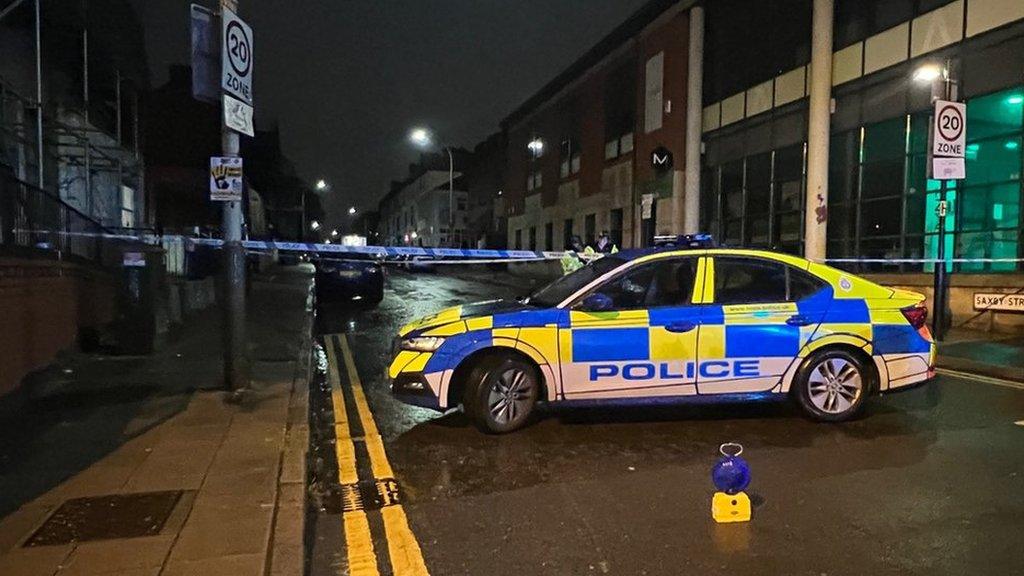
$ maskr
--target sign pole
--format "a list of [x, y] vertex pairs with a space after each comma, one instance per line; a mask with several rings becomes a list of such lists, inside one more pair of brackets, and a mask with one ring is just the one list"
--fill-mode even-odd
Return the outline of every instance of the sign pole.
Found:
[[[246, 264], [245, 254], [242, 244], [242, 229], [243, 221], [242, 198], [222, 203], [222, 222], [224, 270], [223, 289], [225, 300], [223, 308], [224, 366], [225, 383], [228, 389], [237, 394], [249, 386], [249, 368], [246, 350], [246, 319], [245, 310]], [[222, 154], [226, 157], [238, 157], [240, 153], [239, 134], [222, 124]], [[226, 51], [226, 37], [221, 37], [221, 51]], [[222, 3], [222, 13], [226, 6]]]
[[940, 78], [933, 84], [932, 99], [935, 110], [932, 120], [928, 167], [930, 176], [941, 181], [936, 213], [938, 226], [936, 255], [938, 260], [934, 268], [932, 333], [936, 341], [943, 341], [947, 322], [947, 305], [948, 279], [946, 269], [946, 222], [949, 210], [947, 194], [950, 184], [965, 177], [966, 117], [964, 105], [955, 102], [950, 62], [947, 60]]

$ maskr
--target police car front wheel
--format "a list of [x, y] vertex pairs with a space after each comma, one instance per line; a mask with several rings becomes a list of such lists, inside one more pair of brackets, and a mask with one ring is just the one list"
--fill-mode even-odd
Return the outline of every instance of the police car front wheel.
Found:
[[861, 359], [849, 351], [842, 349], [825, 349], [809, 356], [800, 369], [797, 375], [795, 392], [798, 402], [806, 413], [814, 420], [836, 422], [846, 420], [854, 416], [861, 410], [868, 394], [868, 382], [869, 372]]
[[519, 428], [527, 422], [537, 401], [539, 386], [535, 368], [527, 362], [514, 356], [498, 355], [484, 358], [470, 373], [466, 385], [464, 401], [464, 410], [481, 430], [490, 433], [501, 433], [510, 432]]

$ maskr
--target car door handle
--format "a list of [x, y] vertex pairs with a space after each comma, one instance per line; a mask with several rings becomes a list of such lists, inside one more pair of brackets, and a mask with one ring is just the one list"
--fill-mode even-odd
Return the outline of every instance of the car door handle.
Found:
[[696, 323], [688, 321], [677, 322], [671, 323], [666, 326], [666, 330], [670, 332], [679, 333], [683, 333], [688, 332], [697, 327]]
[[811, 319], [805, 316], [801, 315], [793, 315], [786, 320], [787, 325], [800, 327], [801, 326], [806, 326], [812, 323]]

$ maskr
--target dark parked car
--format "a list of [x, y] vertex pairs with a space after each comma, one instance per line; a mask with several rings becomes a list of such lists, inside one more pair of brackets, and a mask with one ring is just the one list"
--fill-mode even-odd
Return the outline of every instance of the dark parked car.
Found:
[[383, 300], [384, 274], [383, 266], [376, 260], [368, 256], [349, 254], [335, 258], [315, 258], [317, 297], [322, 301], [344, 300], [361, 302], [374, 305]]

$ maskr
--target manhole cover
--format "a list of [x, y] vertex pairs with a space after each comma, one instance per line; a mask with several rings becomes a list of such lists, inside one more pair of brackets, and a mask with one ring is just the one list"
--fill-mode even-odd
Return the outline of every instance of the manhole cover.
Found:
[[79, 498], [65, 501], [25, 543], [25, 547], [56, 545], [86, 541], [151, 536], [159, 533], [181, 496], [183, 491], [166, 491]]

